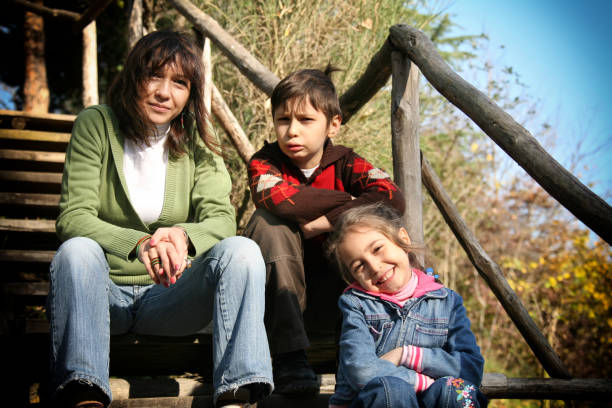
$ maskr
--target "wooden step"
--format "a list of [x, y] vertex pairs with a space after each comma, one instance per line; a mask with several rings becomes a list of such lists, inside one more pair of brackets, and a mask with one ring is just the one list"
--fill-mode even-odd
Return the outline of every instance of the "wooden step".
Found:
[[[204, 380], [200, 377], [194, 375], [190, 377], [181, 376], [172, 378], [170, 377], [139, 377], [111, 378], [110, 382], [113, 398], [117, 400], [132, 398], [177, 397], [194, 396], [211, 396], [213, 392], [213, 388], [211, 383]], [[335, 374], [321, 374], [317, 376], [321, 385], [320, 389], [322, 393], [333, 393], [335, 382]]]
[[42, 219], [38, 220], [20, 219], [0, 219], [0, 231], [34, 232], [55, 233], [55, 220]]
[[69, 142], [71, 135], [70, 133], [62, 132], [53, 132], [33, 130], [7, 129], [0, 129], [0, 139], [27, 141], [60, 143], [65, 144]]
[[65, 153], [55, 152], [38, 151], [28, 150], [6, 149], [2, 149], [0, 152], [0, 159], [14, 160], [33, 161], [37, 162], [58, 163], [64, 163], [65, 159]]
[[34, 183], [38, 183], [61, 184], [62, 178], [62, 172], [46, 172], [26, 171], [0, 170], [0, 180], [5, 181], [19, 182]]
[[37, 250], [9, 249], [2, 249], [0, 252], [0, 261], [21, 262], [29, 262], [50, 263], [53, 258], [55, 254], [55, 251]]
[[0, 192], [0, 204], [19, 205], [36, 206], [55, 207], [59, 206], [60, 194], [38, 194], [28, 193], [6, 192]]
[[[30, 296], [47, 296], [49, 289], [49, 282], [6, 282], [1, 284], [3, 294], [13, 295]], [[28, 319], [33, 321], [36, 319]]]
[[[110, 404], [110, 408], [208, 408], [212, 407], [212, 396], [188, 396], [185, 397], [138, 398], [130, 399], [115, 400]], [[283, 397], [279, 395], [274, 394], [257, 404], [257, 408], [327, 408], [329, 398], [332, 394], [323, 393], [313, 397], [299, 399]]]
[[34, 125], [40, 127], [49, 127], [60, 128], [68, 130], [72, 128], [76, 115], [48, 113], [34, 113], [21, 111], [7, 110], [0, 110], [0, 125], [5, 128], [10, 127], [17, 129], [23, 129], [31, 127]]

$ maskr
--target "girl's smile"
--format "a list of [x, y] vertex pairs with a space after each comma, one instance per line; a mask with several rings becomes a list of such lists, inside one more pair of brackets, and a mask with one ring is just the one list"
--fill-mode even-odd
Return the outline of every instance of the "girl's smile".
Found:
[[[412, 275], [411, 265], [408, 258], [408, 254], [385, 235], [373, 229], [365, 227], [357, 227], [348, 231], [338, 249], [341, 261], [346, 266], [357, 283], [367, 291], [373, 292], [394, 293], [403, 288], [408, 282]], [[409, 243], [409, 238], [405, 229], [401, 228], [398, 232], [399, 239]]]

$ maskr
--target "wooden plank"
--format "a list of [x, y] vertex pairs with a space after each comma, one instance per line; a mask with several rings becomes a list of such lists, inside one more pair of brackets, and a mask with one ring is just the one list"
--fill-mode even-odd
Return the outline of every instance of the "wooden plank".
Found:
[[0, 152], [0, 159], [15, 160], [20, 160], [40, 162], [60, 163], [64, 163], [65, 157], [65, 153], [24, 150], [6, 149], [2, 149]]
[[22, 219], [0, 219], [0, 230], [5, 231], [32, 232], [42, 232], [55, 233], [55, 221], [53, 220], [42, 219], [38, 220]]
[[12, 171], [0, 170], [0, 180], [5, 181], [12, 181], [32, 183], [41, 183], [60, 184], [62, 180], [62, 172], [42, 172], [20, 171]]
[[33, 130], [17, 129], [0, 129], [0, 139], [13, 140], [28, 141], [45, 142], [68, 143], [72, 134], [64, 132], [53, 132]]
[[10, 282], [6, 283], [1, 283], [3, 293], [11, 295], [32, 296], [47, 296], [49, 289], [49, 282]]
[[0, 261], [8, 261], [31, 262], [48, 263], [52, 261], [55, 251], [36, 250], [22, 249], [14, 250], [16, 249], [0, 249]]
[[501, 269], [489, 256], [484, 250], [461, 216], [454, 204], [444, 189], [438, 177], [426, 158], [423, 155], [421, 161], [423, 182], [433, 200], [474, 266], [496, 296], [506, 312], [518, 329], [527, 343], [546, 371], [551, 377], [564, 378], [571, 378], [570, 373], [541, 332], [525, 308], [520, 299], [508, 284]]
[[390, 37], [392, 44], [407, 55], [419, 68], [432, 85], [452, 103], [466, 114], [493, 140], [507, 153], [537, 182], [553, 197], [592, 230], [608, 243], [612, 245], [612, 207], [563, 167], [547, 152], [531, 134], [485, 95], [454, 72], [442, 58], [429, 38], [422, 32], [405, 24], [399, 24], [390, 27]]
[[4, 192], [0, 192], [0, 204], [21, 205], [36, 206], [55, 207], [59, 205], [60, 195], [58, 194], [36, 194], [26, 193]]

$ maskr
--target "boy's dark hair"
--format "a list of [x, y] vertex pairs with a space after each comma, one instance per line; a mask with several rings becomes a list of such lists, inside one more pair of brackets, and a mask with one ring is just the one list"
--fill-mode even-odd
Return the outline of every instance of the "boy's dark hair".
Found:
[[108, 91], [108, 102], [118, 118], [121, 130], [127, 138], [148, 145], [148, 139], [155, 133], [155, 126], [150, 122], [138, 103], [143, 95], [144, 87], [153, 74], [157, 74], [167, 65], [174, 65], [191, 83], [190, 95], [183, 113], [172, 120], [167, 143], [171, 154], [178, 156], [185, 152], [185, 147], [192, 137], [195, 126], [206, 145], [212, 150], [219, 153], [218, 147], [206, 124], [207, 112], [203, 100], [204, 78], [202, 58], [202, 51], [187, 34], [171, 31], [155, 31], [143, 37], [137, 42], [129, 53], [123, 70], [117, 75]]
[[272, 118], [274, 121], [274, 115], [277, 108], [284, 105], [290, 100], [295, 98], [300, 105], [308, 98], [311, 104], [315, 109], [324, 113], [327, 119], [328, 123], [337, 115], [342, 116], [339, 102], [335, 87], [330, 76], [332, 72], [340, 70], [328, 64], [324, 71], [316, 69], [305, 69], [294, 72], [290, 74], [278, 83], [274, 89], [271, 96]]

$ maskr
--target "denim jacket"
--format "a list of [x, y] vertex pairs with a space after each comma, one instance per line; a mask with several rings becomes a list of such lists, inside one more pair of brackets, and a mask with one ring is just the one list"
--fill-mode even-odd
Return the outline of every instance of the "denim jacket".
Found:
[[[409, 345], [421, 347], [423, 351], [422, 373], [434, 379], [446, 376], [461, 378], [479, 387], [482, 378], [484, 361], [474, 335], [470, 328], [470, 323], [460, 295], [450, 289], [443, 287], [410, 299], [403, 306], [366, 293], [354, 288], [349, 289], [342, 294], [338, 302], [343, 316], [342, 330], [340, 340], [339, 364], [335, 393], [330, 399], [330, 405], [343, 405], [351, 402], [362, 387], [375, 377], [384, 376], [398, 377], [413, 386], [415, 382], [416, 371], [403, 366], [396, 366], [391, 362], [378, 358], [384, 354], [398, 347]], [[419, 280], [419, 285], [427, 279], [434, 279], [415, 269]]]

